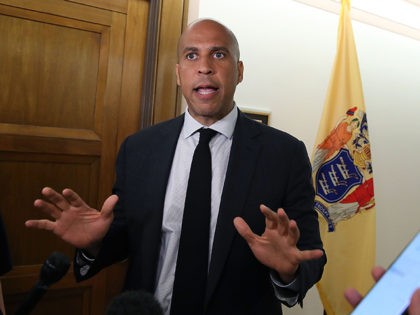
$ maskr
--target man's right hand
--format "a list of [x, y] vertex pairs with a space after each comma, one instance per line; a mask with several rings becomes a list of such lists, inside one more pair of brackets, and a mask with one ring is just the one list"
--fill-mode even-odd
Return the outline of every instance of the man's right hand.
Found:
[[113, 209], [118, 199], [117, 195], [112, 195], [106, 199], [102, 207], [101, 211], [89, 207], [79, 195], [70, 189], [65, 188], [61, 194], [48, 187], [44, 187], [41, 192], [45, 200], [41, 199], [34, 200], [34, 206], [40, 209], [51, 216], [54, 220], [41, 219], [39, 220], [29, 220], [25, 222], [26, 227], [41, 229], [51, 231], [65, 241], [70, 244], [78, 248], [83, 248], [95, 252], [98, 246], [107, 232], [113, 219]]

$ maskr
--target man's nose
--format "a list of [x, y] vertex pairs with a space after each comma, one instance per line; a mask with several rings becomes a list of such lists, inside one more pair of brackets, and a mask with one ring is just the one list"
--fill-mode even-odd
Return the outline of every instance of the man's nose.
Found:
[[213, 73], [213, 69], [212, 62], [206, 58], [204, 58], [200, 60], [199, 69], [200, 70], [198, 70], [200, 74], [204, 74], [208, 75]]

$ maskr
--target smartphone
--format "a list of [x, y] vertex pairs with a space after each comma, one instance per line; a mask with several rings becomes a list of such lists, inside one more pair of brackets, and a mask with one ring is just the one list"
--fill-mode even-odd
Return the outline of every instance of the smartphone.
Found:
[[399, 315], [404, 314], [410, 302], [411, 296], [416, 289], [420, 287], [420, 233], [419, 231], [393, 262], [377, 283], [372, 287], [364, 298], [353, 311], [350, 315], [370, 315], [374, 314], [389, 315]]

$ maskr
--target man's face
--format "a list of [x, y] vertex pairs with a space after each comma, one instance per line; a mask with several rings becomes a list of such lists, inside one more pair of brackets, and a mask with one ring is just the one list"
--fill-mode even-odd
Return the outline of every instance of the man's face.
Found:
[[179, 61], [176, 67], [177, 82], [188, 104], [189, 112], [195, 119], [205, 125], [209, 125], [222, 118], [230, 112], [233, 107], [233, 101], [236, 85], [242, 81], [243, 71], [243, 63], [238, 58], [234, 43], [231, 37], [224, 27], [213, 21], [204, 20], [196, 23], [186, 30], [180, 39], [178, 51], [179, 57]]

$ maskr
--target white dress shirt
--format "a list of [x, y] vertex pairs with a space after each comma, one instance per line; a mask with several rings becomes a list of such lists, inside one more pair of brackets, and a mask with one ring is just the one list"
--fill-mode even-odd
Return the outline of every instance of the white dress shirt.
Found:
[[[161, 246], [160, 250], [159, 263], [157, 270], [157, 286], [155, 292], [155, 297], [161, 304], [165, 314], [169, 314], [174, 280], [177, 256], [181, 231], [183, 213], [190, 168], [194, 151], [199, 141], [199, 135], [196, 131], [205, 126], [196, 121], [186, 110], [184, 124], [180, 134], [175, 152], [167, 187], [166, 191], [163, 216]], [[210, 258], [220, 203], [231, 147], [233, 134], [238, 114], [237, 107], [235, 106], [227, 116], [208, 127], [218, 132], [211, 140], [209, 144], [212, 157], [212, 166], [211, 219], [209, 244]]]

